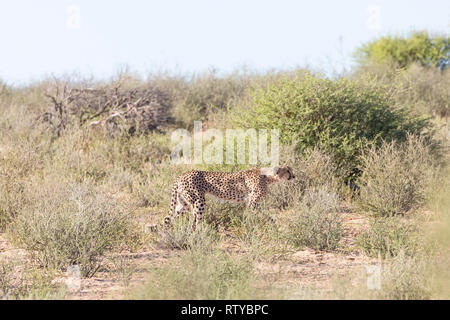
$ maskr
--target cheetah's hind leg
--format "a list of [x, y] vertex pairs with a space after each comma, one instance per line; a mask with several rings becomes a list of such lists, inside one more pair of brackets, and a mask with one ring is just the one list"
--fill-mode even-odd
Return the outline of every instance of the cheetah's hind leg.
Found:
[[194, 223], [193, 221], [192, 230], [194, 231], [196, 230], [197, 226], [202, 219], [203, 213], [205, 209], [205, 197], [203, 196], [196, 200], [195, 201], [193, 205]]

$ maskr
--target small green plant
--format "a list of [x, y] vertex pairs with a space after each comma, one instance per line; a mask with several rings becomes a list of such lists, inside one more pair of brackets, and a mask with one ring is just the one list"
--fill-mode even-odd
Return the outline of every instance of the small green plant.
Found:
[[403, 252], [411, 255], [418, 249], [418, 234], [417, 225], [400, 217], [379, 217], [370, 219], [369, 229], [360, 234], [357, 239], [357, 246], [363, 249], [364, 253], [371, 257], [376, 257], [387, 258], [395, 256]]
[[131, 279], [133, 275], [137, 269], [137, 265], [130, 259], [122, 255], [113, 256], [108, 259], [113, 263], [112, 272], [115, 279], [121, 282], [124, 287], [129, 287]]
[[293, 245], [300, 247], [307, 246], [319, 250], [335, 250], [338, 246], [343, 233], [342, 219], [338, 213], [339, 205], [339, 198], [336, 193], [325, 188], [319, 189], [311, 189], [307, 190], [303, 198], [297, 207], [299, 211], [292, 219], [288, 229], [288, 236]]
[[422, 137], [409, 136], [403, 144], [393, 142], [389, 143], [385, 143], [378, 149], [373, 147], [369, 149], [361, 157], [361, 168], [362, 174], [358, 181], [360, 186], [360, 193], [357, 204], [361, 210], [376, 216], [390, 216], [398, 214], [404, 214], [420, 207], [424, 204], [427, 198], [427, 192], [432, 184], [434, 171], [433, 164], [434, 158], [430, 148]]

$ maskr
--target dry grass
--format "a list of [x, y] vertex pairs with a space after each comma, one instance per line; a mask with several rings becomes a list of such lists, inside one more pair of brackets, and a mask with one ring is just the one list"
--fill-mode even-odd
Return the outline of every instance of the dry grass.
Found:
[[145, 284], [131, 290], [128, 297], [134, 299], [151, 299], [155, 300], [166, 299], [247, 299], [255, 296], [255, 288], [253, 287], [254, 277], [251, 263], [244, 257], [236, 257], [220, 251], [206, 252], [204, 251], [195, 250], [189, 251], [174, 259], [169, 264], [162, 267], [157, 267], [150, 271]]
[[42, 300], [47, 299], [60, 299], [64, 297], [65, 291], [64, 287], [51, 283], [55, 275], [50, 272], [41, 270], [34, 265], [24, 265], [18, 261], [2, 259], [0, 259], [0, 300], [7, 300], [30, 299], [38, 299]]
[[[23, 254], [38, 264], [22, 279], [16, 276], [23, 265], [1, 264], [1, 289], [8, 298], [48, 298], [65, 296], [54, 283], [71, 264], [81, 266], [84, 284], [95, 282], [95, 275], [126, 289], [123, 297], [152, 299], [283, 298], [348, 298], [417, 299], [448, 297], [448, 258], [444, 253], [448, 245], [447, 203], [448, 191], [441, 180], [442, 196], [430, 197], [430, 182], [438, 170], [427, 146], [417, 139], [402, 146], [387, 144], [364, 155], [359, 197], [350, 192], [332, 156], [322, 150], [312, 148], [299, 155], [291, 145], [282, 145], [281, 162], [292, 167], [297, 179], [293, 182], [274, 186], [258, 210], [247, 210], [244, 205], [222, 204], [208, 200], [204, 221], [195, 233], [191, 232], [190, 213], [178, 221], [173, 229], [149, 234], [142, 231], [145, 224], [159, 224], [168, 213], [171, 185], [178, 174], [191, 169], [214, 169], [209, 165], [179, 166], [170, 163], [170, 125], [158, 131], [113, 135], [106, 135], [101, 131], [69, 121], [59, 137], [36, 119], [49, 108], [44, 94], [53, 85], [49, 79], [23, 88], [0, 87], [0, 225], [14, 246], [24, 248]], [[248, 98], [248, 88], [255, 86], [262, 88], [284, 74], [233, 74], [227, 77], [207, 73], [193, 77], [154, 75], [146, 82], [131, 75], [120, 75], [124, 90], [155, 86], [168, 95], [167, 103], [178, 126], [189, 128], [194, 120], [204, 119], [206, 126], [227, 127], [228, 111], [235, 105], [243, 106]], [[364, 276], [359, 284], [340, 282], [329, 292], [332, 270], [350, 271], [350, 267], [373, 261], [380, 251], [384, 258], [383, 289], [375, 292], [366, 289]], [[419, 221], [425, 208], [435, 212], [431, 219], [437, 227], [429, 237], [440, 256], [425, 257], [419, 254], [432, 245], [423, 243], [424, 233], [409, 232], [397, 218], [380, 219], [366, 225], [365, 214], [388, 215], [410, 212], [411, 222]], [[438, 80], [438, 74], [423, 74], [424, 80], [420, 80], [422, 69], [410, 70], [421, 84], [411, 88], [423, 87], [424, 102], [418, 102], [421, 94], [397, 97], [397, 102], [424, 106], [430, 102], [436, 110], [446, 102], [445, 87], [425, 87], [428, 76]], [[15, 249], [0, 247], [0, 255], [16, 254]], [[236, 168], [218, 165], [214, 170], [228, 170]], [[348, 224], [349, 216], [362, 223]], [[358, 204], [362, 214], [350, 211]], [[125, 251], [128, 257], [113, 258]], [[113, 84], [93, 82], [101, 87]], [[359, 244], [355, 246], [357, 234], [361, 234]], [[297, 71], [283, 75], [292, 78]], [[145, 278], [145, 285], [136, 285]]]

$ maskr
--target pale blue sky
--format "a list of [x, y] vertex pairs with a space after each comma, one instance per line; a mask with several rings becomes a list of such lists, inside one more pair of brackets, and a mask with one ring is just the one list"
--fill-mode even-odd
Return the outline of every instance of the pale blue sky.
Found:
[[342, 65], [349, 65], [352, 52], [356, 46], [377, 36], [388, 33], [405, 32], [415, 29], [426, 29], [436, 32], [450, 32], [450, 0], [444, 0], [346, 1], [230, 0], [176, 0], [154, 1], [132, 0], [123, 1], [79, 0], [2, 0], [0, 7], [0, 78], [12, 84], [18, 84], [38, 79], [46, 75], [77, 72], [98, 77], [109, 77], [125, 65], [144, 75], [150, 71], [162, 69], [173, 71], [201, 71], [213, 66], [226, 73], [244, 64], [254, 69], [284, 68], [307, 65], [327, 71], [340, 69]]

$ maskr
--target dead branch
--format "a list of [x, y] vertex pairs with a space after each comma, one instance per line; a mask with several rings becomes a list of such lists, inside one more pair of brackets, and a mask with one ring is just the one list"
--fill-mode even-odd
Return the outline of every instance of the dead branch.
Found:
[[66, 128], [71, 120], [76, 119], [80, 127], [87, 127], [100, 126], [107, 129], [109, 134], [115, 135], [119, 132], [126, 132], [130, 134], [152, 131], [164, 126], [172, 122], [169, 110], [169, 105], [167, 97], [162, 91], [149, 85], [125, 90], [120, 82], [113, 85], [93, 88], [86, 86], [71, 87], [68, 83], [57, 83], [45, 94], [51, 105], [50, 109], [38, 118], [44, 122], [48, 123], [59, 137]]

